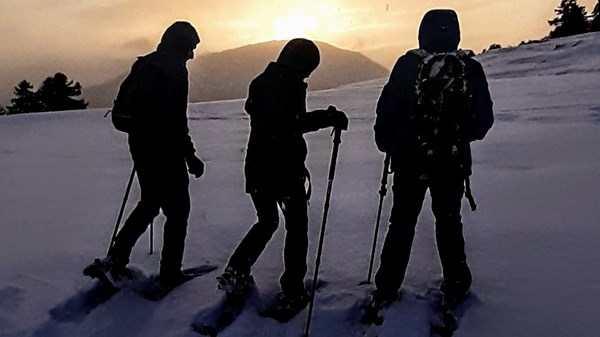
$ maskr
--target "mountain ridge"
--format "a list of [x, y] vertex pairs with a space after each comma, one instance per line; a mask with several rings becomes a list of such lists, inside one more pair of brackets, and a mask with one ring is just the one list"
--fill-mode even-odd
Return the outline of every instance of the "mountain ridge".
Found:
[[[228, 50], [201, 55], [188, 63], [190, 84], [189, 99], [190, 103], [213, 101], [242, 98], [246, 97], [248, 85], [255, 76], [262, 72], [269, 62], [274, 61], [287, 41], [279, 40], [246, 45]], [[389, 74], [389, 70], [360, 53], [339, 48], [327, 43], [316, 41], [321, 54], [321, 64], [310, 77], [307, 81], [310, 91], [334, 88], [342, 85], [385, 77]], [[106, 107], [111, 105], [120, 84], [128, 73], [124, 73], [112, 80], [83, 89], [83, 95], [92, 107]]]

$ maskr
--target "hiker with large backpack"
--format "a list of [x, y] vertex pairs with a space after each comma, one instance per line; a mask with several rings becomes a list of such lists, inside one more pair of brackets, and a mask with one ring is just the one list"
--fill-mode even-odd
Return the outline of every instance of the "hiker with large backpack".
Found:
[[304, 278], [307, 271], [308, 225], [308, 204], [310, 185], [309, 173], [305, 165], [308, 150], [303, 134], [332, 126], [338, 129], [347, 129], [348, 119], [344, 113], [331, 106], [325, 110], [306, 111], [307, 85], [305, 81], [320, 63], [320, 53], [315, 43], [309, 40], [298, 38], [289, 41], [283, 48], [275, 62], [269, 63], [265, 70], [251, 82], [245, 108], [250, 117], [250, 132], [245, 161], [246, 192], [250, 194], [255, 207], [258, 219], [234, 251], [223, 274], [219, 278], [219, 288], [229, 293], [245, 292], [252, 281], [251, 270], [279, 225], [279, 210], [281, 208], [285, 221], [284, 271], [280, 279], [281, 293], [273, 309], [279, 309], [266, 314], [282, 321], [289, 319], [308, 304], [309, 296], [304, 284]]
[[186, 62], [194, 57], [194, 50], [201, 41], [195, 29], [189, 22], [174, 22], [166, 29], [156, 51], [141, 57], [133, 64], [131, 71], [121, 85], [112, 112], [113, 124], [117, 129], [128, 133], [128, 142], [140, 188], [141, 199], [110, 246], [107, 258], [100, 262], [104, 270], [115, 279], [126, 277], [129, 273], [127, 268], [134, 245], [161, 210], [166, 218], [160, 264], [159, 283], [165, 287], [177, 286], [185, 277], [181, 269], [190, 208], [189, 183], [188, 172], [198, 178], [204, 174], [204, 164], [195, 154], [195, 149], [190, 136], [187, 122], [188, 74]]
[[466, 258], [461, 218], [461, 199], [467, 196], [473, 210], [475, 205], [470, 193], [468, 178], [471, 174], [471, 159], [470, 142], [483, 139], [493, 123], [492, 103], [483, 67], [466, 52], [457, 49], [460, 41], [460, 32], [458, 19], [455, 11], [438, 9], [427, 12], [421, 22], [418, 38], [420, 49], [410, 51], [398, 59], [378, 101], [374, 128], [376, 144], [379, 150], [391, 156], [391, 168], [394, 173], [393, 182], [393, 204], [389, 225], [381, 255], [380, 265], [375, 277], [375, 287], [368, 307], [376, 312], [398, 299], [398, 292], [403, 282], [410, 255], [417, 221], [428, 188], [431, 195], [437, 246], [443, 273], [443, 280], [440, 289], [447, 301], [456, 303], [465, 297], [471, 286], [472, 276]]

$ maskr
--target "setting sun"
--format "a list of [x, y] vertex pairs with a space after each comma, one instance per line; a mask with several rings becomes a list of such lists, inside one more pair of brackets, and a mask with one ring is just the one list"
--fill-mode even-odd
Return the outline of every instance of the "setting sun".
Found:
[[318, 26], [316, 18], [312, 16], [297, 14], [287, 14], [289, 15], [278, 16], [274, 18], [272, 23], [273, 33], [273, 38], [277, 40], [283, 40], [300, 37], [311, 37], [311, 34], [317, 30]]

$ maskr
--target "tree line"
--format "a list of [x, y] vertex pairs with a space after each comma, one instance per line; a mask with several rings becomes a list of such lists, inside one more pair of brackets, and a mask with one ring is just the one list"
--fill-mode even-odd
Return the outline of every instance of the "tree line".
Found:
[[[548, 22], [551, 28], [549, 35], [539, 40], [522, 41], [520, 45], [543, 42], [549, 39], [565, 37], [592, 32], [596, 32], [600, 31], [600, 0], [596, 4], [591, 14], [588, 13], [585, 7], [578, 4], [577, 0], [561, 0], [560, 5], [555, 9], [556, 17]], [[490, 50], [499, 49], [503, 47], [499, 44], [493, 43], [488, 49], [484, 49], [483, 52]]]
[[556, 17], [552, 20], [548, 21], [549, 25], [554, 28], [550, 33], [549, 38], [556, 38], [570, 36], [590, 32], [600, 31], [600, 0], [598, 1], [593, 10], [591, 15], [588, 15], [585, 7], [578, 4], [576, 0], [561, 0], [560, 5], [555, 9]]
[[46, 78], [42, 83], [37, 91], [33, 90], [33, 85], [26, 80], [21, 81], [14, 89], [15, 98], [11, 99], [11, 104], [5, 108], [0, 105], [0, 114], [16, 114], [42, 112], [53, 111], [86, 109], [89, 104], [83, 99], [77, 99], [76, 97], [80, 96], [82, 87], [79, 82], [74, 82], [68, 78], [65, 74], [59, 72], [52, 76]]

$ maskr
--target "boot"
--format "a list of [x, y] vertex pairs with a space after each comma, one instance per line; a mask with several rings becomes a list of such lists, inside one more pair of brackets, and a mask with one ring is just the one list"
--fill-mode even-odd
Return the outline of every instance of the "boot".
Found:
[[254, 280], [252, 276], [247, 272], [242, 272], [237, 270], [230, 266], [229, 265], [221, 275], [217, 277], [218, 285], [218, 289], [224, 291], [229, 295], [237, 295], [242, 296], [246, 295], [254, 284]]

